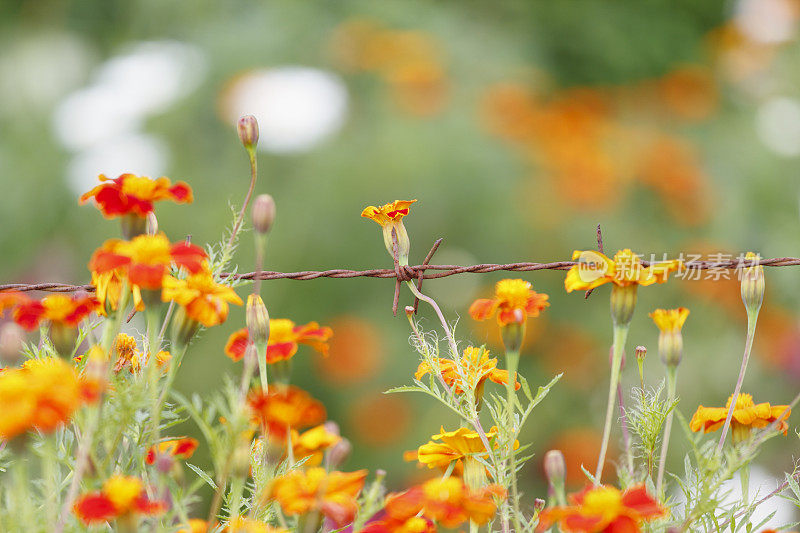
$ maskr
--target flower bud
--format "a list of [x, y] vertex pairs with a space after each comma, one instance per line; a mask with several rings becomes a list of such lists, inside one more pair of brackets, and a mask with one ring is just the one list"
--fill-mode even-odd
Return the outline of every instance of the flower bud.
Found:
[[252, 115], [245, 115], [240, 118], [237, 123], [237, 131], [242, 144], [249, 150], [253, 149], [258, 142], [259, 134], [258, 124], [256, 118]]
[[199, 323], [187, 315], [184, 307], [180, 306], [177, 310], [173, 318], [171, 330], [172, 334], [172, 338], [177, 349], [187, 346], [196, 333], [199, 328]]
[[146, 217], [147, 223], [147, 235], [156, 235], [158, 232], [158, 223], [157, 218], [154, 212], [150, 211]]
[[246, 316], [246, 322], [248, 330], [248, 334], [251, 341], [257, 345], [263, 345], [267, 343], [270, 331], [269, 316], [266, 306], [260, 296], [256, 294], [250, 294], [247, 301]]
[[345, 438], [343, 438], [333, 446], [328, 452], [328, 460], [331, 468], [338, 468], [348, 459], [352, 452], [352, 446], [349, 440]]
[[544, 457], [544, 471], [549, 484], [554, 487], [558, 487], [563, 486], [566, 474], [566, 467], [563, 453], [559, 450], [549, 450]]
[[647, 351], [646, 347], [640, 345], [635, 348], [635, 356], [636, 354], [637, 361], [644, 361], [645, 357], [646, 357]]
[[659, 341], [659, 354], [664, 364], [669, 367], [676, 367], [682, 360], [683, 342], [681, 330], [689, 314], [688, 308], [681, 308], [665, 310], [663, 309], [657, 309], [649, 315], [660, 330]]
[[23, 329], [14, 322], [9, 322], [0, 327], [0, 363], [9, 366], [14, 366], [19, 362], [22, 357], [22, 351], [25, 339], [25, 333]]
[[514, 352], [518, 353], [521, 348], [525, 335], [526, 323], [524, 319], [520, 322], [517, 321], [502, 325], [500, 328], [502, 341], [507, 352]]
[[534, 515], [538, 515], [544, 508], [546, 504], [545, 500], [544, 500], [540, 498], [536, 498], [534, 501]]
[[271, 195], [267, 194], [261, 194], [255, 198], [251, 212], [253, 226], [259, 234], [268, 234], [274, 222], [276, 211], [275, 202]]
[[763, 266], [759, 264], [760, 256], [751, 252], [747, 252], [745, 259], [754, 261], [756, 265], [743, 269], [741, 280], [741, 297], [748, 313], [756, 313], [760, 310], [763, 300], [765, 289], [765, 279]]
[[615, 326], [628, 326], [631, 321], [637, 300], [637, 284], [633, 284], [624, 286], [614, 285], [611, 294], [611, 312], [613, 321]]

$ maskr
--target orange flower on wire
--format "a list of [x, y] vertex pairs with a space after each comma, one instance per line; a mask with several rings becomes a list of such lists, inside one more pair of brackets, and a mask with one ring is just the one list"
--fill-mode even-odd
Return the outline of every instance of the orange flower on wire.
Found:
[[56, 294], [45, 297], [40, 301], [29, 299], [18, 304], [13, 315], [14, 321], [25, 329], [30, 330], [37, 328], [42, 321], [48, 321], [53, 325], [74, 328], [78, 326], [81, 321], [93, 312], [99, 309], [99, 304], [96, 298], [89, 296]]
[[171, 244], [164, 233], [154, 235], [139, 235], [128, 241], [114, 239], [106, 241], [93, 255], [88, 266], [93, 273], [98, 274], [115, 271], [126, 276], [130, 285], [136, 286], [142, 289], [157, 290], [161, 289], [163, 280], [168, 273], [172, 264], [185, 268], [191, 273], [197, 273], [203, 270], [206, 254], [199, 246], [183, 242]]
[[203, 270], [184, 279], [178, 279], [168, 275], [163, 279], [162, 301], [173, 301], [184, 308], [188, 317], [206, 327], [214, 326], [224, 322], [227, 318], [230, 303], [242, 306], [242, 300], [231, 287], [217, 283], [210, 272]]
[[[488, 379], [498, 384], [506, 385], [508, 380], [508, 370], [497, 369], [497, 359], [489, 357], [490, 353], [488, 349], [469, 346], [463, 352], [463, 357], [458, 361], [445, 358], [438, 358], [438, 370], [446, 384], [457, 394], [463, 394], [465, 389], [476, 390], [476, 397], [481, 397], [485, 381]], [[414, 376], [419, 381], [424, 375], [437, 371], [427, 362], [421, 362]], [[515, 382], [515, 390], [520, 388], [519, 382]]]
[[193, 199], [192, 191], [188, 184], [182, 181], [172, 185], [168, 178], [162, 177], [156, 180], [125, 173], [115, 179], [111, 179], [102, 174], [98, 177], [102, 183], [81, 196], [80, 203], [84, 203], [93, 198], [97, 206], [106, 218], [112, 218], [132, 214], [142, 218], [153, 211], [153, 202], [164, 200], [171, 200], [177, 203], [191, 203]]
[[0, 374], [0, 403], [3, 407], [0, 411], [0, 439], [9, 440], [29, 430], [36, 429], [42, 432], [51, 432], [65, 424], [85, 401], [84, 386], [76, 370], [68, 363], [58, 358], [29, 359], [20, 369], [7, 369]]
[[645, 286], [666, 281], [670, 273], [679, 270], [683, 264], [680, 260], [675, 260], [656, 262], [647, 267], [643, 266], [640, 257], [627, 248], [616, 253], [612, 260], [600, 252], [575, 250], [571, 259], [579, 263], [570, 268], [565, 279], [565, 289], [569, 292], [577, 290], [586, 291], [610, 282], [618, 286], [640, 285]]
[[566, 532], [605, 533], [622, 532], [637, 533], [641, 531], [640, 527], [641, 523], [666, 516], [669, 512], [657, 500], [649, 495], [644, 485], [636, 485], [623, 492], [613, 487], [601, 485], [594, 487], [588, 487], [579, 493], [570, 495], [570, 506], [552, 507], [541, 512], [537, 532], [545, 531], [557, 522], [561, 530]]
[[538, 293], [532, 290], [530, 283], [520, 279], [505, 279], [498, 282], [495, 287], [495, 298], [474, 300], [468, 311], [474, 320], [485, 320], [497, 313], [497, 320], [500, 325], [505, 325], [517, 322], [524, 322], [526, 316], [536, 317], [545, 307], [549, 306], [548, 295]]
[[277, 501], [286, 515], [303, 515], [313, 511], [319, 511], [331, 521], [337, 529], [352, 522], [358, 509], [357, 498], [365, 482], [367, 471], [363, 470], [347, 473], [335, 471], [328, 473], [321, 467], [314, 467], [306, 470], [294, 470], [274, 480], [265, 494], [265, 498]]
[[166, 509], [166, 505], [162, 502], [149, 499], [143, 482], [135, 477], [117, 475], [110, 478], [104, 483], [101, 491], [89, 493], [82, 496], [77, 500], [73, 507], [74, 514], [86, 525], [100, 524], [112, 520], [126, 519], [135, 523], [139, 516], [157, 515], [163, 513]]
[[254, 421], [258, 422], [262, 428], [277, 436], [285, 435], [289, 437], [289, 430], [302, 428], [322, 423], [326, 418], [326, 411], [323, 404], [298, 387], [293, 386], [275, 387], [271, 386], [266, 393], [260, 388], [252, 390], [248, 396], [247, 402], [252, 414]]
[[[329, 348], [328, 341], [333, 335], [332, 329], [326, 326], [322, 327], [316, 322], [311, 322], [304, 325], [297, 325], [289, 319], [270, 319], [270, 330], [267, 349], [267, 364], [290, 359], [297, 353], [299, 343], [309, 345], [324, 356], [328, 355]], [[225, 354], [234, 361], [238, 361], [243, 358], [249, 339], [247, 328], [243, 328], [230, 335], [225, 347]]]
[[[755, 404], [753, 398], [750, 394], [740, 393], [737, 398], [731, 420], [732, 440], [739, 443], [749, 437], [752, 428], [764, 428], [776, 420], [781, 419], [777, 429], [786, 435], [788, 431], [788, 425], [785, 420], [792, 413], [788, 405], [771, 405], [767, 402]], [[690, 422], [691, 430], [697, 432], [702, 431], [706, 433], [715, 431], [724, 425], [734, 395], [730, 395], [725, 407], [707, 407], [699, 406]]]
[[190, 459], [200, 443], [194, 438], [182, 437], [183, 438], [173, 439], [161, 442], [158, 445], [150, 447], [145, 457], [145, 462], [150, 465], [155, 464], [159, 457], [163, 457], [183, 459]]

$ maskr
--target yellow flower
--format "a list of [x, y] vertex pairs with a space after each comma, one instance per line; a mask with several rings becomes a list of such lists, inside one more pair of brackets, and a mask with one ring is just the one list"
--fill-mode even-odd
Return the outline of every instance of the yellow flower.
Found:
[[206, 327], [218, 325], [226, 320], [229, 309], [229, 302], [240, 306], [244, 303], [231, 287], [217, 283], [210, 272], [205, 269], [184, 279], [180, 279], [170, 276], [166, 276], [163, 281], [162, 301], [174, 301], [185, 309], [187, 316]]
[[362, 211], [361, 216], [372, 220], [381, 225], [383, 231], [384, 243], [389, 254], [393, 257], [393, 245], [392, 230], [396, 233], [398, 245], [398, 262], [402, 265], [407, 265], [410, 246], [409, 238], [405, 227], [402, 220], [404, 216], [408, 215], [410, 211], [410, 205], [417, 201], [411, 200], [406, 201], [396, 200], [395, 201], [378, 207], [372, 206], [368, 206]]
[[579, 290], [588, 290], [610, 282], [621, 287], [636, 285], [646, 286], [655, 283], [665, 283], [670, 273], [682, 268], [682, 261], [674, 260], [653, 263], [648, 267], [643, 266], [640, 258], [629, 249], [624, 249], [616, 253], [613, 260], [599, 252], [591, 251], [573, 251], [572, 260], [579, 263], [570, 268], [565, 279], [565, 287], [568, 292]]
[[[260, 521], [243, 517], [237, 517], [229, 521], [227, 526], [223, 531], [226, 533], [289, 533], [288, 529], [280, 528], [276, 528], [270, 525]], [[206, 528], [201, 531], [205, 532]]]
[[680, 308], [667, 310], [663, 309], [657, 309], [649, 315], [660, 331], [664, 333], [679, 332], [682, 328], [690, 312], [687, 308], [681, 307]]
[[[791, 412], [788, 405], [780, 405], [772, 406], [767, 402], [755, 404], [753, 398], [750, 394], [740, 393], [737, 398], [731, 420], [732, 439], [736, 442], [740, 442], [749, 436], [751, 428], [763, 428], [781, 417], [781, 421], [777, 429], [785, 434], [789, 431], [786, 421]], [[732, 394], [728, 400], [725, 407], [709, 407], [699, 406], [690, 422], [691, 430], [697, 432], [702, 430], [706, 433], [715, 431], [723, 426], [733, 398]]]
[[[508, 380], [508, 371], [497, 368], [497, 358], [490, 358], [489, 350], [472, 346], [468, 346], [463, 352], [463, 356], [459, 361], [443, 358], [438, 359], [438, 369], [445, 383], [457, 394], [463, 394], [465, 390], [475, 390], [476, 400], [481, 400], [483, 393], [483, 387], [487, 379], [499, 384], [506, 385]], [[414, 376], [417, 381], [427, 374], [436, 371], [426, 362], [421, 362]], [[515, 382], [515, 390], [520, 388], [519, 382]]]
[[[463, 427], [454, 431], [446, 432], [442, 426], [440, 434], [431, 436], [431, 441], [419, 447], [417, 454], [419, 462], [426, 465], [430, 468], [446, 468], [454, 461], [459, 461], [465, 457], [486, 452], [486, 449], [479, 434]], [[492, 428], [486, 435], [488, 439], [492, 439], [496, 434], [497, 428]]]
[[519, 279], [505, 279], [498, 282], [495, 287], [495, 297], [491, 299], [479, 299], [474, 301], [469, 310], [470, 315], [476, 320], [484, 320], [492, 316], [497, 312], [498, 323], [502, 326], [517, 322], [524, 322], [526, 316], [536, 317], [545, 307], [549, 306], [548, 295], [538, 293], [532, 290], [529, 282]]

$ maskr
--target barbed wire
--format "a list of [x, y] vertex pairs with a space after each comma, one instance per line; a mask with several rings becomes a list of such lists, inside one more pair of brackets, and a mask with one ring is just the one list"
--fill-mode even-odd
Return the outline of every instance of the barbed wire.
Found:
[[[310, 270], [293, 272], [261, 271], [257, 277], [262, 280], [288, 279], [301, 281], [323, 278], [398, 278], [402, 281], [422, 279], [433, 279], [468, 273], [479, 274], [502, 271], [513, 272], [526, 272], [542, 270], [566, 270], [580, 263], [576, 261], [558, 261], [549, 263], [529, 262], [521, 262], [501, 264], [489, 263], [462, 266], [457, 265], [424, 264], [412, 266], [400, 266], [399, 271], [393, 268], [378, 268], [359, 270], [346, 269]], [[783, 267], [800, 265], [800, 259], [792, 256], [759, 260], [699, 261], [684, 263], [684, 270], [707, 270], [711, 269], [734, 270], [758, 264], [767, 267]], [[90, 284], [76, 285], [61, 283], [46, 282], [33, 284], [13, 283], [0, 285], [0, 292], [13, 290], [22, 292], [35, 291], [57, 292], [94, 291], [94, 286]], [[240, 274], [223, 273], [222, 277], [233, 277], [238, 280], [255, 280], [257, 272], [249, 272]], [[650, 266], [650, 261], [641, 261], [644, 267]]]

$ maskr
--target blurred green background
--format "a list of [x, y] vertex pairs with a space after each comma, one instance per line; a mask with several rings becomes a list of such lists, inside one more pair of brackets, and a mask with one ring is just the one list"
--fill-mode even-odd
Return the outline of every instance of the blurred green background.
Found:
[[[259, 193], [270, 192], [277, 202], [277, 220], [269, 242], [267, 270], [389, 267], [378, 226], [358, 216], [364, 206], [417, 197], [406, 224], [412, 239], [412, 263], [420, 261], [435, 238], [445, 238], [435, 262], [460, 263], [567, 260], [574, 249], [595, 248], [595, 225], [602, 224], [606, 251], [629, 247], [642, 254], [729, 259], [751, 249], [767, 257], [798, 255], [798, 158], [800, 151], [800, 45], [796, 39], [800, 5], [796, 0], [676, 1], [505, 1], [169, 2], [151, 0], [5, 1], [0, 3], [0, 278], [8, 282], [56, 281], [86, 283], [88, 257], [104, 239], [118, 236], [118, 225], [76, 200], [102, 174], [136, 173], [189, 181], [197, 198], [191, 206], [158, 205], [159, 226], [175, 241], [190, 235], [194, 243], [216, 243], [249, 184], [247, 159], [234, 130], [239, 114], [256, 113], [261, 125]], [[272, 316], [332, 325], [335, 335], [329, 360], [303, 347], [295, 358], [295, 382], [323, 401], [356, 450], [344, 468], [386, 468], [393, 489], [429, 474], [402, 460], [402, 454], [458, 421], [422, 397], [381, 394], [384, 389], [409, 382], [417, 363], [405, 318], [391, 316], [392, 281], [371, 279], [266, 282], [261, 290]], [[525, 433], [536, 455], [522, 474], [530, 494], [543, 495], [540, 457], [554, 445], [567, 452], [573, 489], [580, 485], [579, 463], [594, 464], [606, 394], [610, 327], [607, 286], [588, 299], [563, 292], [563, 272], [522, 273], [552, 304], [531, 327], [520, 370], [535, 385], [563, 370], [567, 375], [536, 412]], [[651, 348], [646, 362], [647, 382], [657, 384], [664, 372], [656, 353], [657, 330], [646, 314], [657, 307], [689, 306], [684, 359], [679, 371], [680, 410], [689, 417], [698, 404], [723, 406], [735, 382], [744, 341], [744, 314], [735, 280], [678, 280], [642, 290], [629, 341], [629, 362], [637, 343]], [[768, 269], [768, 291], [745, 389], [761, 401], [788, 403], [800, 378], [797, 270]], [[486, 343], [500, 352], [493, 324], [474, 324], [465, 313], [472, 299], [489, 294], [499, 273], [428, 281], [424, 287], [458, 323], [461, 342]], [[244, 325], [243, 309], [235, 309], [225, 325], [203, 333], [178, 376], [182, 390], [207, 394], [220, 384], [220, 374], [240, 371], [222, 352], [228, 334]], [[761, 461], [776, 474], [790, 467], [796, 436], [770, 442]], [[237, 258], [241, 271], [253, 270], [252, 239], [246, 234]], [[685, 447], [676, 437], [671, 450], [678, 469]], [[423, 327], [436, 328], [435, 315], [422, 306]], [[627, 364], [626, 385], [638, 384], [636, 364]]]

